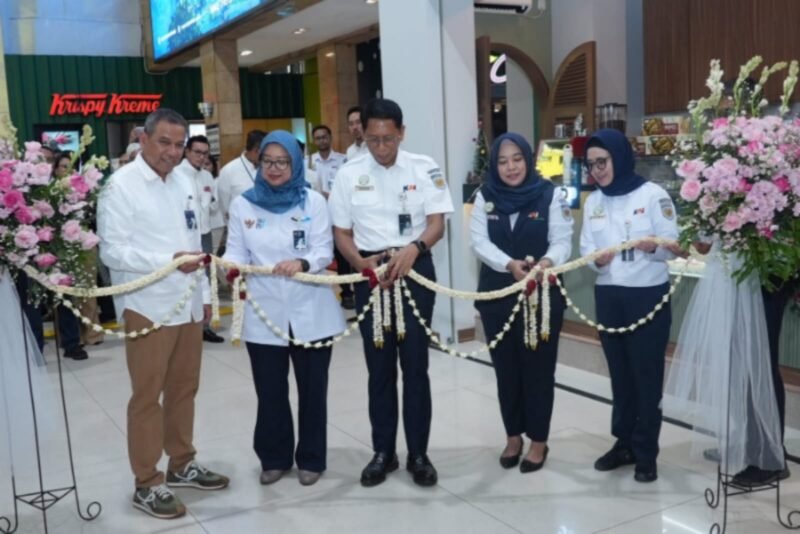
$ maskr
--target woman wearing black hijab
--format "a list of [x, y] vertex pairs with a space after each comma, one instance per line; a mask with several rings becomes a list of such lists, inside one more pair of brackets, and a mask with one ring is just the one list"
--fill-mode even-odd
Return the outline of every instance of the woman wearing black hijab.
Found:
[[[600, 338], [608, 365], [613, 397], [612, 434], [618, 439], [613, 447], [595, 462], [595, 470], [608, 471], [624, 465], [635, 464], [635, 481], [651, 482], [657, 479], [656, 459], [659, 451], [658, 442], [662, 417], [661, 406], [666, 348], [671, 324], [671, 310], [667, 304], [649, 321], [632, 332], [610, 334], [600, 331]], [[627, 241], [649, 237], [678, 239], [675, 206], [666, 191], [635, 173], [633, 151], [627, 138], [618, 130], [602, 129], [595, 133], [587, 143], [586, 168], [600, 188], [590, 194], [585, 203], [580, 248], [583, 256]], [[590, 265], [598, 274], [595, 289], [597, 322], [609, 327], [624, 327], [634, 323], [651, 312], [669, 289], [669, 274], [666, 262], [679, 250], [677, 246], [662, 247], [646, 242], [619, 254], [605, 254]]]
[[[524, 278], [534, 263], [546, 268], [564, 263], [570, 257], [573, 220], [563, 192], [535, 172], [531, 147], [520, 134], [508, 133], [498, 137], [492, 146], [487, 180], [476, 197], [470, 224], [473, 249], [482, 262], [478, 290], [484, 292], [506, 287]], [[535, 350], [525, 345], [523, 313], [518, 313], [510, 330], [490, 353], [498, 381], [498, 397], [508, 442], [500, 457], [501, 467], [512, 468], [518, 464], [523, 450], [523, 432], [532, 440], [525, 458], [519, 466], [522, 473], [536, 471], [543, 466], [548, 453], [547, 443], [553, 405], [557, 351], [564, 310], [564, 300], [556, 287], [550, 290], [551, 307], [549, 340], [540, 340]], [[501, 299], [477, 302], [487, 340], [493, 339], [503, 328], [517, 299], [516, 294]], [[534, 258], [531, 265], [526, 260], [527, 256]], [[542, 314], [537, 310], [539, 325]]]

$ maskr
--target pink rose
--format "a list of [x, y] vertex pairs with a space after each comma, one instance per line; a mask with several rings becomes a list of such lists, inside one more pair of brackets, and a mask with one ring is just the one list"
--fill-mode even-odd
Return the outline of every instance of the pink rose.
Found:
[[97, 246], [100, 240], [98, 236], [89, 230], [88, 232], [83, 232], [81, 238], [81, 246], [83, 250], [90, 250]]
[[735, 175], [739, 167], [739, 163], [734, 157], [726, 156], [715, 162], [713, 166], [719, 170], [723, 175], [730, 176]]
[[40, 242], [48, 242], [52, 240], [54, 236], [54, 231], [52, 227], [46, 226], [37, 230], [37, 235]]
[[24, 197], [21, 192], [15, 190], [11, 190], [3, 194], [2, 198], [2, 202], [5, 207], [12, 210], [16, 208], [17, 206], [24, 205], [25, 202]]
[[78, 221], [72, 220], [68, 220], [63, 226], [61, 232], [63, 238], [68, 242], [78, 242], [81, 238], [82, 230], [80, 225]]
[[784, 175], [776, 179], [773, 179], [773, 183], [776, 185], [780, 192], [785, 193], [792, 189], [788, 179]]
[[52, 217], [55, 213], [55, 211], [51, 205], [47, 201], [39, 200], [34, 202], [33, 206], [44, 218], [48, 218]]
[[45, 269], [53, 265], [58, 262], [58, 258], [54, 255], [50, 253], [43, 253], [45, 254], [40, 254], [34, 257], [34, 260], [39, 268]]
[[738, 213], [734, 212], [729, 212], [726, 216], [722, 226], [722, 230], [729, 233], [739, 229], [742, 226], [743, 222]]
[[36, 221], [39, 217], [39, 215], [29, 208], [23, 205], [18, 207], [14, 213], [15, 217], [20, 223], [25, 225], [30, 224]]
[[42, 162], [35, 165], [32, 169], [27, 181], [28, 185], [47, 185], [51, 179], [52, 168], [50, 164]]
[[78, 174], [74, 174], [69, 178], [70, 185], [75, 192], [79, 194], [83, 197], [89, 192], [91, 188], [87, 183], [82, 175]]
[[700, 160], [684, 160], [679, 165], [676, 171], [678, 175], [688, 180], [697, 180], [702, 170], [707, 166]]
[[0, 191], [4, 192], [8, 191], [12, 188], [13, 184], [13, 176], [12, 172], [7, 169], [2, 169], [0, 172]]
[[39, 241], [39, 239], [34, 228], [30, 226], [22, 225], [17, 231], [14, 237], [14, 241], [16, 246], [23, 249], [29, 249], [35, 246]]
[[695, 202], [699, 197], [702, 191], [702, 187], [701, 183], [697, 180], [693, 179], [686, 179], [682, 185], [680, 190], [680, 194], [683, 199], [691, 202]]
[[729, 125], [729, 121], [727, 117], [722, 117], [720, 118], [714, 119], [712, 122], [712, 128], [716, 129], [719, 128], [724, 128], [728, 126]]
[[48, 279], [52, 284], [63, 286], [71, 286], [73, 281], [72, 276], [59, 272], [49, 274]]
[[90, 187], [90, 188], [94, 189], [102, 178], [103, 178], [103, 174], [97, 169], [93, 167], [87, 167], [84, 172], [84, 177], [86, 182]]

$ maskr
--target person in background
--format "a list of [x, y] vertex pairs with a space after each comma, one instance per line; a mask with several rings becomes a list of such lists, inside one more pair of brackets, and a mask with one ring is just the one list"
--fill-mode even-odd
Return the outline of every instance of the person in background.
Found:
[[[196, 214], [201, 210], [194, 183], [183, 173], [175, 171], [183, 155], [189, 124], [179, 113], [167, 108], [160, 108], [147, 116], [141, 154], [135, 160], [112, 175], [98, 200], [98, 227], [101, 260], [109, 267], [114, 285], [131, 282], [165, 266], [181, 256], [197, 256], [161, 280], [140, 289], [114, 297], [116, 310], [123, 318], [126, 333], [152, 329], [156, 321], [163, 326], [144, 335], [125, 339], [126, 358], [132, 392], [127, 412], [127, 435], [130, 464], [135, 477], [134, 507], [154, 517], [168, 519], [184, 516], [187, 509], [171, 488], [184, 487], [209, 491], [227, 488], [230, 480], [197, 462], [193, 443], [195, 400], [200, 380], [203, 323], [211, 316], [210, 290], [207, 278], [202, 277], [179, 309], [175, 307], [187, 294], [197, 270], [202, 269], [201, 240]], [[169, 456], [166, 476], [157, 467], [164, 450]]]
[[360, 156], [368, 153], [368, 148], [364, 141], [364, 134], [362, 122], [362, 112], [360, 106], [355, 106], [348, 109], [346, 117], [349, 132], [354, 142], [346, 149], [346, 160], [350, 161]]
[[259, 145], [267, 133], [260, 130], [251, 130], [247, 135], [245, 149], [240, 155], [223, 166], [220, 170], [217, 186], [219, 203], [219, 207], [223, 216], [227, 222], [230, 203], [245, 191], [253, 187], [258, 164]]
[[[218, 212], [218, 203], [215, 195], [216, 183], [213, 177], [204, 167], [209, 154], [209, 145], [208, 140], [205, 136], [199, 135], [188, 138], [184, 154], [184, 160], [175, 168], [176, 172], [184, 173], [194, 183], [196, 196], [199, 200], [200, 208], [198, 215], [198, 225], [201, 236], [201, 250], [210, 255], [213, 251], [211, 219], [212, 213]], [[213, 331], [207, 322], [203, 330], [203, 340], [207, 342], [220, 343], [225, 340]], [[207, 269], [207, 274], [211, 275]]]
[[[506, 133], [496, 139], [491, 148], [488, 178], [476, 196], [470, 223], [473, 249], [482, 262], [477, 291], [486, 292], [501, 289], [525, 278], [533, 265], [549, 268], [562, 264], [570, 258], [573, 220], [563, 189], [542, 178], [535, 171], [532, 148], [520, 134]], [[499, 460], [502, 467], [508, 469], [519, 465], [524, 446], [522, 434], [526, 434], [531, 441], [527, 455], [520, 465], [520, 471], [526, 474], [543, 468], [549, 450], [547, 445], [555, 393], [555, 373], [559, 339], [565, 307], [565, 301], [558, 288], [552, 285], [548, 290], [551, 304], [549, 339], [538, 339], [536, 348], [525, 346], [523, 314], [518, 313], [509, 331], [490, 353], [497, 379], [498, 397], [507, 438], [507, 444]], [[503, 329], [517, 300], [517, 294], [497, 300], [477, 302], [487, 340], [494, 339]], [[536, 310], [537, 324], [542, 325], [540, 305]], [[542, 289], [540, 285], [537, 290], [541, 299]], [[533, 258], [533, 264], [527, 261], [528, 256]]]
[[[306, 187], [303, 155], [296, 140], [289, 132], [277, 130], [264, 137], [260, 149], [260, 164], [254, 187], [232, 201], [230, 209], [228, 242], [225, 259], [239, 264], [274, 265], [274, 276], [249, 276], [248, 293], [279, 328], [299, 340], [312, 343], [327, 341], [344, 330], [345, 324], [331, 288], [292, 280], [291, 276], [299, 272], [321, 273], [332, 260], [333, 238], [326, 201], [320, 194]], [[250, 358], [258, 401], [258, 412], [254, 437], [254, 448], [261, 463], [260, 483], [267, 484], [275, 483], [296, 463], [299, 469], [299, 482], [304, 485], [314, 485], [326, 468], [327, 383], [332, 347], [310, 348], [286, 341], [268, 329], [250, 305], [246, 307], [243, 336]], [[287, 377], [290, 361], [297, 381], [299, 434], [296, 449]]]
[[[667, 303], [652, 319], [632, 332], [616, 333], [600, 332], [600, 339], [608, 365], [613, 397], [611, 432], [617, 440], [613, 447], [594, 463], [597, 471], [609, 471], [624, 465], [635, 464], [634, 479], [639, 482], [651, 482], [657, 479], [658, 442], [662, 420], [661, 402], [663, 391], [665, 355], [671, 324], [671, 308]], [[590, 194], [585, 204], [580, 249], [582, 256], [628, 241], [649, 237], [678, 239], [675, 207], [666, 190], [635, 173], [633, 152], [630, 143], [622, 133], [613, 129], [600, 129], [587, 142], [586, 171], [597, 181], [598, 189]], [[682, 252], [678, 246], [661, 247], [651, 242], [644, 242], [619, 254], [605, 253], [588, 266], [598, 273], [595, 289], [597, 321], [607, 327], [626, 327], [650, 313], [669, 290], [669, 271], [666, 262]]]

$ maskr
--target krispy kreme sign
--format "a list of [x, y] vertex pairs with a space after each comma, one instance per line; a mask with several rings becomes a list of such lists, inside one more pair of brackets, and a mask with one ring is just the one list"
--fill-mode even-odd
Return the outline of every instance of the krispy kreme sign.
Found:
[[86, 117], [91, 116], [99, 117], [111, 115], [140, 114], [145, 115], [159, 108], [161, 104], [162, 94], [93, 93], [85, 94], [71, 94], [53, 93], [49, 115], [54, 116], [79, 115]]

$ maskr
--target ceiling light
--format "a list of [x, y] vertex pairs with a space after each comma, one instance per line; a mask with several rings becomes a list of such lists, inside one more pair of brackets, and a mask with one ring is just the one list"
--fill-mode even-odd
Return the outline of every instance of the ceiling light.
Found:
[[334, 57], [335, 56], [335, 52], [334, 51], [330, 51], [326, 53], [325, 52], [325, 57], [330, 58]]
[[240, 51], [240, 55], [243, 57], [253, 54], [253, 51], [248, 49], [247, 49]]
[[302, 28], [296, 28], [293, 32], [294, 35], [301, 35], [303, 34], [308, 30], [305, 28], [300, 27]]
[[378, 3], [378, 0], [365, 0], [365, 3], [369, 5], [373, 5]]

